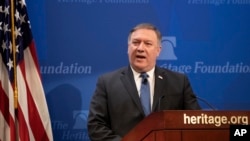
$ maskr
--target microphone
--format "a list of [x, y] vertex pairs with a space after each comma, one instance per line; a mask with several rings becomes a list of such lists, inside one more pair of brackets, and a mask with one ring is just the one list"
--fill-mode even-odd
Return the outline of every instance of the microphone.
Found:
[[216, 111], [216, 108], [210, 104], [204, 99], [195, 95], [192, 95], [193, 97], [198, 99], [199, 100], [203, 102], [214, 111]]
[[161, 111], [161, 101], [165, 96], [164, 95], [160, 97], [158, 101], [159, 105], [158, 107], [158, 111]]

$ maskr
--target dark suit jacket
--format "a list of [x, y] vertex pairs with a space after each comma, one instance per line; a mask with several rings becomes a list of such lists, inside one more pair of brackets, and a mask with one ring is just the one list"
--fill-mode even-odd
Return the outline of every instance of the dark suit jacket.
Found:
[[[125, 135], [134, 127], [145, 117], [136, 86], [132, 71], [130, 67], [126, 67], [116, 71], [100, 76], [97, 82], [97, 86], [91, 101], [90, 106], [88, 120], [88, 128], [89, 136], [92, 141], [116, 141], [120, 140]], [[190, 83], [187, 77], [183, 74], [174, 72], [163, 68], [155, 67], [155, 84], [154, 97], [153, 102], [152, 111], [165, 110], [183, 110], [187, 109], [194, 110], [200, 109], [200, 107], [194, 96]]]

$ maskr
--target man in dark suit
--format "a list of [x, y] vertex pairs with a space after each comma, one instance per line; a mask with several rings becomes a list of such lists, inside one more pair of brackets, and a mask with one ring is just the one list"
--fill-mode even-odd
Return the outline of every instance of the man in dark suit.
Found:
[[150, 24], [144, 23], [138, 25], [131, 30], [128, 39], [128, 54], [130, 65], [128, 66], [100, 76], [97, 82], [96, 89], [92, 98], [90, 105], [88, 120], [88, 128], [89, 136], [92, 141], [120, 141], [124, 135], [125, 135], [142, 120], [147, 116], [144, 105], [141, 101], [140, 98], [142, 94], [141, 87], [144, 83], [141, 77], [141, 73], [147, 74], [146, 81], [148, 85], [150, 112], [153, 112], [161, 110], [198, 110], [200, 107], [195, 97], [188, 78], [183, 74], [164, 69], [156, 66], [156, 60], [160, 53], [161, 49], [161, 35], [158, 29]]

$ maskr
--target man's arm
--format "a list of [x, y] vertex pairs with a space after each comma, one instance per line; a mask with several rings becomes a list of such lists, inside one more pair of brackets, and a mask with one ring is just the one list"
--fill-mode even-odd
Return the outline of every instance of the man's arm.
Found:
[[195, 96], [193, 95], [195, 95], [193, 91], [190, 83], [188, 78], [186, 78], [188, 77], [184, 75], [184, 108], [188, 110], [200, 110], [201, 108]]
[[115, 135], [111, 128], [110, 121], [110, 115], [109, 117], [107, 98], [105, 85], [103, 80], [102, 77], [100, 77], [97, 82], [96, 89], [92, 98], [90, 105], [89, 113], [88, 118], [88, 133], [91, 141], [120, 141], [121, 139], [122, 138], [118, 135]]

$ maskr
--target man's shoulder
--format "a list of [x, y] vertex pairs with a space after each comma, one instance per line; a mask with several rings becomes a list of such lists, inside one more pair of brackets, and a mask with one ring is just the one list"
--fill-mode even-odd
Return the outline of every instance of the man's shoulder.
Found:
[[129, 68], [130, 67], [123, 67], [116, 69], [102, 74], [101, 77], [114, 77], [115, 76], [116, 77], [118, 75], [124, 74], [128, 72]]
[[185, 76], [185, 74], [180, 72], [174, 71], [166, 68], [158, 67], [157, 66], [157, 70], [159, 73], [163, 73], [167, 75], [173, 75], [176, 76], [174, 75], [179, 76]]
[[161, 76], [166, 78], [166, 80], [170, 81], [175, 84], [178, 84], [176, 83], [182, 82], [188, 80], [188, 76], [186, 74], [179, 72], [178, 72], [164, 68], [159, 68], [159, 72], [160, 72], [162, 73], [156, 75], [161, 75]]

